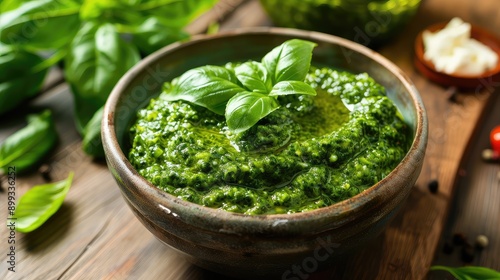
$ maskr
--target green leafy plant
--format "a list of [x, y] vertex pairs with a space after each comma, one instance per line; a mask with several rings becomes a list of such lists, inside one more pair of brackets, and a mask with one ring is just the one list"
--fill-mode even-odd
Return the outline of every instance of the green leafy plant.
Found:
[[82, 144], [82, 148], [86, 154], [96, 157], [104, 157], [104, 151], [102, 143], [101, 132], [101, 122], [103, 115], [104, 108], [102, 106], [94, 115], [88, 123], [84, 129]]
[[71, 186], [73, 178], [73, 173], [71, 172], [67, 179], [54, 183], [46, 184], [35, 186], [22, 195], [17, 205], [13, 216], [16, 220], [16, 230], [23, 233], [30, 232], [38, 228], [54, 214], [61, 206]]
[[36, 70], [36, 66], [44, 61], [39, 55], [6, 45], [0, 43], [0, 114], [7, 112], [18, 106], [24, 101], [36, 95], [39, 91], [47, 72], [45, 69]]
[[[113, 87], [124, 73], [140, 60], [140, 53], [146, 55], [168, 44], [189, 37], [182, 29], [199, 15], [212, 7], [218, 0], [45, 0], [31, 1], [5, 0], [0, 3], [0, 42], [10, 46], [6, 56], [0, 52], [0, 62], [8, 56], [11, 61], [4, 65], [0, 63], [0, 101], [8, 97], [10, 102], [0, 102], [0, 113], [20, 104], [20, 101], [11, 102], [10, 98], [19, 98], [32, 95], [38, 91], [45, 75], [46, 69], [64, 59], [64, 75], [72, 90], [75, 102], [75, 121], [77, 129], [84, 137], [88, 129], [84, 129], [95, 114], [104, 104]], [[41, 50], [51, 54], [44, 62], [34, 53]], [[17, 74], [12, 73], [9, 67], [15, 64], [19, 65]], [[11, 106], [3, 111], [1, 106]]]
[[23, 172], [32, 168], [37, 165], [44, 156], [53, 148], [57, 141], [58, 137], [54, 125], [51, 112], [47, 110], [38, 115], [28, 115], [28, 125], [10, 136], [0, 145], [0, 171], [6, 172], [7, 168], [10, 166], [15, 166], [18, 172]]
[[235, 133], [240, 133], [249, 129], [260, 120], [280, 107], [278, 96], [295, 94], [316, 95], [315, 90], [304, 81], [310, 67], [312, 55], [312, 51], [316, 44], [305, 40], [293, 39], [285, 42], [264, 56], [261, 62], [251, 61], [240, 64], [233, 70], [219, 66], [204, 66], [189, 70], [172, 83], [172, 87], [164, 87], [167, 93], [164, 97], [168, 101], [183, 100], [204, 107], [220, 115], [225, 115], [228, 128]]
[[494, 270], [489, 268], [476, 266], [467, 266], [463, 267], [455, 268], [444, 266], [433, 266], [429, 269], [433, 271], [437, 270], [441, 270], [446, 271], [453, 275], [456, 279], [461, 280], [474, 280], [478, 279], [485, 280], [489, 280], [500, 279], [500, 272]]

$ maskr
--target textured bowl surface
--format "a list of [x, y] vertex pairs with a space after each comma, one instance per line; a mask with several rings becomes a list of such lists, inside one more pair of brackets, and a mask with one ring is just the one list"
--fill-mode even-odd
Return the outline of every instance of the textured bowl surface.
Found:
[[[295, 264], [307, 270], [317, 269], [354, 250], [378, 235], [402, 206], [419, 174], [422, 166], [427, 139], [427, 121], [425, 111], [417, 90], [402, 71], [382, 56], [358, 44], [333, 36], [320, 33], [277, 28], [254, 28], [195, 38], [187, 43], [171, 45], [146, 58], [128, 72], [115, 87], [106, 104], [102, 130], [107, 163], [120, 188], [125, 200], [141, 222], [160, 240], [181, 252], [196, 264], [221, 273], [249, 278], [265, 275], [292, 275], [291, 267]], [[126, 158], [129, 147], [128, 130], [138, 109], [160, 93], [162, 83], [173, 78], [194, 67], [210, 64], [220, 65], [230, 61], [242, 61], [259, 58], [276, 46], [291, 38], [297, 38], [314, 41], [318, 44], [313, 53], [313, 63], [347, 70], [353, 72], [366, 72], [385, 87], [389, 96], [399, 108], [413, 132], [414, 140], [408, 154], [389, 176], [355, 197], [333, 205], [305, 213], [251, 216], [226, 212], [205, 207], [181, 200], [156, 188], [137, 173]]]
[[[474, 88], [482, 86], [485, 87], [490, 87], [500, 81], [500, 58], [498, 61], [496, 67], [487, 71], [480, 75], [472, 76], [449, 74], [437, 71], [433, 63], [425, 59], [424, 56], [425, 50], [423, 40], [423, 31], [417, 35], [415, 42], [415, 56], [414, 63], [416, 68], [425, 76], [432, 81], [445, 86], [454, 86], [460, 88]], [[500, 40], [488, 31], [476, 25], [471, 25], [471, 37], [481, 42], [493, 50], [500, 57]], [[442, 29], [446, 26], [447, 22], [443, 23], [439, 23], [431, 26], [426, 29], [432, 32], [438, 31]]]

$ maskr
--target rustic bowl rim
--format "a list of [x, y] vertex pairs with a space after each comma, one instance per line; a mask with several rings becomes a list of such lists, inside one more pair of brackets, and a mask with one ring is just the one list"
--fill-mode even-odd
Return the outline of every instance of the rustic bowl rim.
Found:
[[[133, 181], [134, 192], [153, 198], [158, 205], [165, 208], [166, 214], [171, 214], [176, 211], [164, 206], [165, 205], [186, 211], [177, 214], [187, 222], [193, 218], [199, 220], [201, 214], [210, 217], [207, 228], [220, 231], [222, 227], [229, 232], [240, 234], [251, 232], [263, 232], [281, 225], [287, 224], [291, 226], [304, 223], [311, 225], [318, 223], [322, 224], [333, 216], [342, 217], [360, 210], [374, 197], [386, 191], [387, 182], [394, 177], [399, 177], [398, 173], [406, 168], [410, 168], [414, 158], [422, 159], [424, 155], [427, 141], [427, 119], [424, 105], [416, 88], [407, 75], [398, 67], [380, 54], [360, 44], [336, 36], [318, 32], [276, 27], [254, 27], [236, 29], [211, 35], [201, 35], [193, 36], [190, 41], [174, 43], [148, 56], [138, 63], [123, 76], [112, 91], [105, 106], [102, 124], [102, 136], [108, 162], [111, 161], [124, 172], [126, 177]], [[353, 197], [329, 206], [301, 213], [287, 214], [250, 215], [229, 212], [200, 205], [180, 199], [159, 189], [140, 175], [130, 163], [120, 147], [115, 133], [114, 112], [123, 91], [129, 83], [150, 65], [166, 54], [184, 46], [195, 44], [208, 40], [216, 40], [226, 37], [246, 35], [250, 34], [304, 37], [323, 42], [336, 44], [359, 53], [370, 58], [389, 70], [404, 86], [411, 99], [411, 107], [416, 110], [416, 119], [415, 134], [411, 146], [406, 155], [390, 174], [374, 185]], [[245, 227], [237, 226], [244, 223]]]

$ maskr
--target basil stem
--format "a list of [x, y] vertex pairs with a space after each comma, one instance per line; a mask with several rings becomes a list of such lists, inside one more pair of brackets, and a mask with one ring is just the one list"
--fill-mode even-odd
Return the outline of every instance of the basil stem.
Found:
[[51, 112], [47, 110], [38, 115], [32, 115], [28, 116], [28, 125], [10, 136], [0, 145], [0, 172], [6, 172], [9, 166], [15, 166], [17, 171], [21, 173], [31, 169], [38, 164], [43, 157], [54, 147], [57, 141], [58, 137], [52, 118]]

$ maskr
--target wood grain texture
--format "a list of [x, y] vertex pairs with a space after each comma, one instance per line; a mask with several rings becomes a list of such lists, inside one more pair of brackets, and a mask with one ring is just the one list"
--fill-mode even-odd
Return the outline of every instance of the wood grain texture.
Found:
[[[477, 150], [486, 147], [485, 132], [477, 126], [482, 116], [493, 120], [486, 127], [491, 127], [494, 122], [500, 123], [500, 102], [492, 103], [492, 96], [500, 94], [498, 85], [490, 84], [473, 92], [459, 93], [456, 103], [448, 102], [446, 89], [429, 82], [415, 70], [412, 63], [413, 41], [417, 33], [430, 24], [459, 16], [465, 20], [484, 26], [500, 35], [500, 11], [495, 0], [425, 0], [415, 18], [400, 36], [378, 51], [398, 65], [412, 80], [420, 92], [428, 112], [430, 133], [429, 143], [422, 173], [405, 206], [386, 231], [366, 249], [346, 258], [335, 267], [310, 275], [310, 279], [426, 279], [428, 270], [436, 254], [440, 238], [444, 240], [456, 231], [464, 231], [473, 239], [479, 232], [490, 236], [490, 246], [475, 258], [474, 264], [500, 269], [500, 246], [497, 237], [500, 233], [498, 224], [500, 187], [497, 177], [498, 165], [487, 165], [477, 160]], [[144, 228], [128, 208], [104, 163], [94, 161], [82, 153], [80, 138], [73, 125], [73, 100], [67, 85], [60, 83], [60, 73], [53, 74], [44, 94], [22, 109], [5, 116], [0, 125], [0, 142], [16, 130], [25, 125], [24, 114], [47, 108], [53, 109], [61, 142], [47, 162], [51, 164], [53, 180], [64, 179], [71, 170], [75, 171], [74, 183], [61, 209], [39, 229], [29, 234], [16, 233], [16, 273], [8, 272], [5, 254], [9, 248], [5, 237], [0, 242], [0, 279], [226, 279], [220, 276], [191, 265], [172, 249], [164, 245]], [[272, 24], [256, 0], [223, 0], [218, 7], [194, 23], [188, 30], [193, 33], [204, 32], [209, 23], [219, 22], [221, 31], [242, 27]], [[17, 198], [33, 185], [43, 183], [41, 175], [35, 172], [17, 179]], [[7, 193], [0, 192], [0, 221], [5, 222]], [[436, 195], [428, 192], [427, 183], [433, 179], [439, 180], [439, 190]], [[462, 264], [445, 260], [448, 256], [437, 254], [435, 264]], [[0, 227], [1, 237], [8, 236], [7, 228]], [[468, 171], [465, 176], [456, 176], [461, 169]], [[447, 214], [451, 208], [451, 218], [447, 223]], [[5, 177], [1, 182], [5, 190]], [[471, 137], [476, 132], [478, 137]]]

